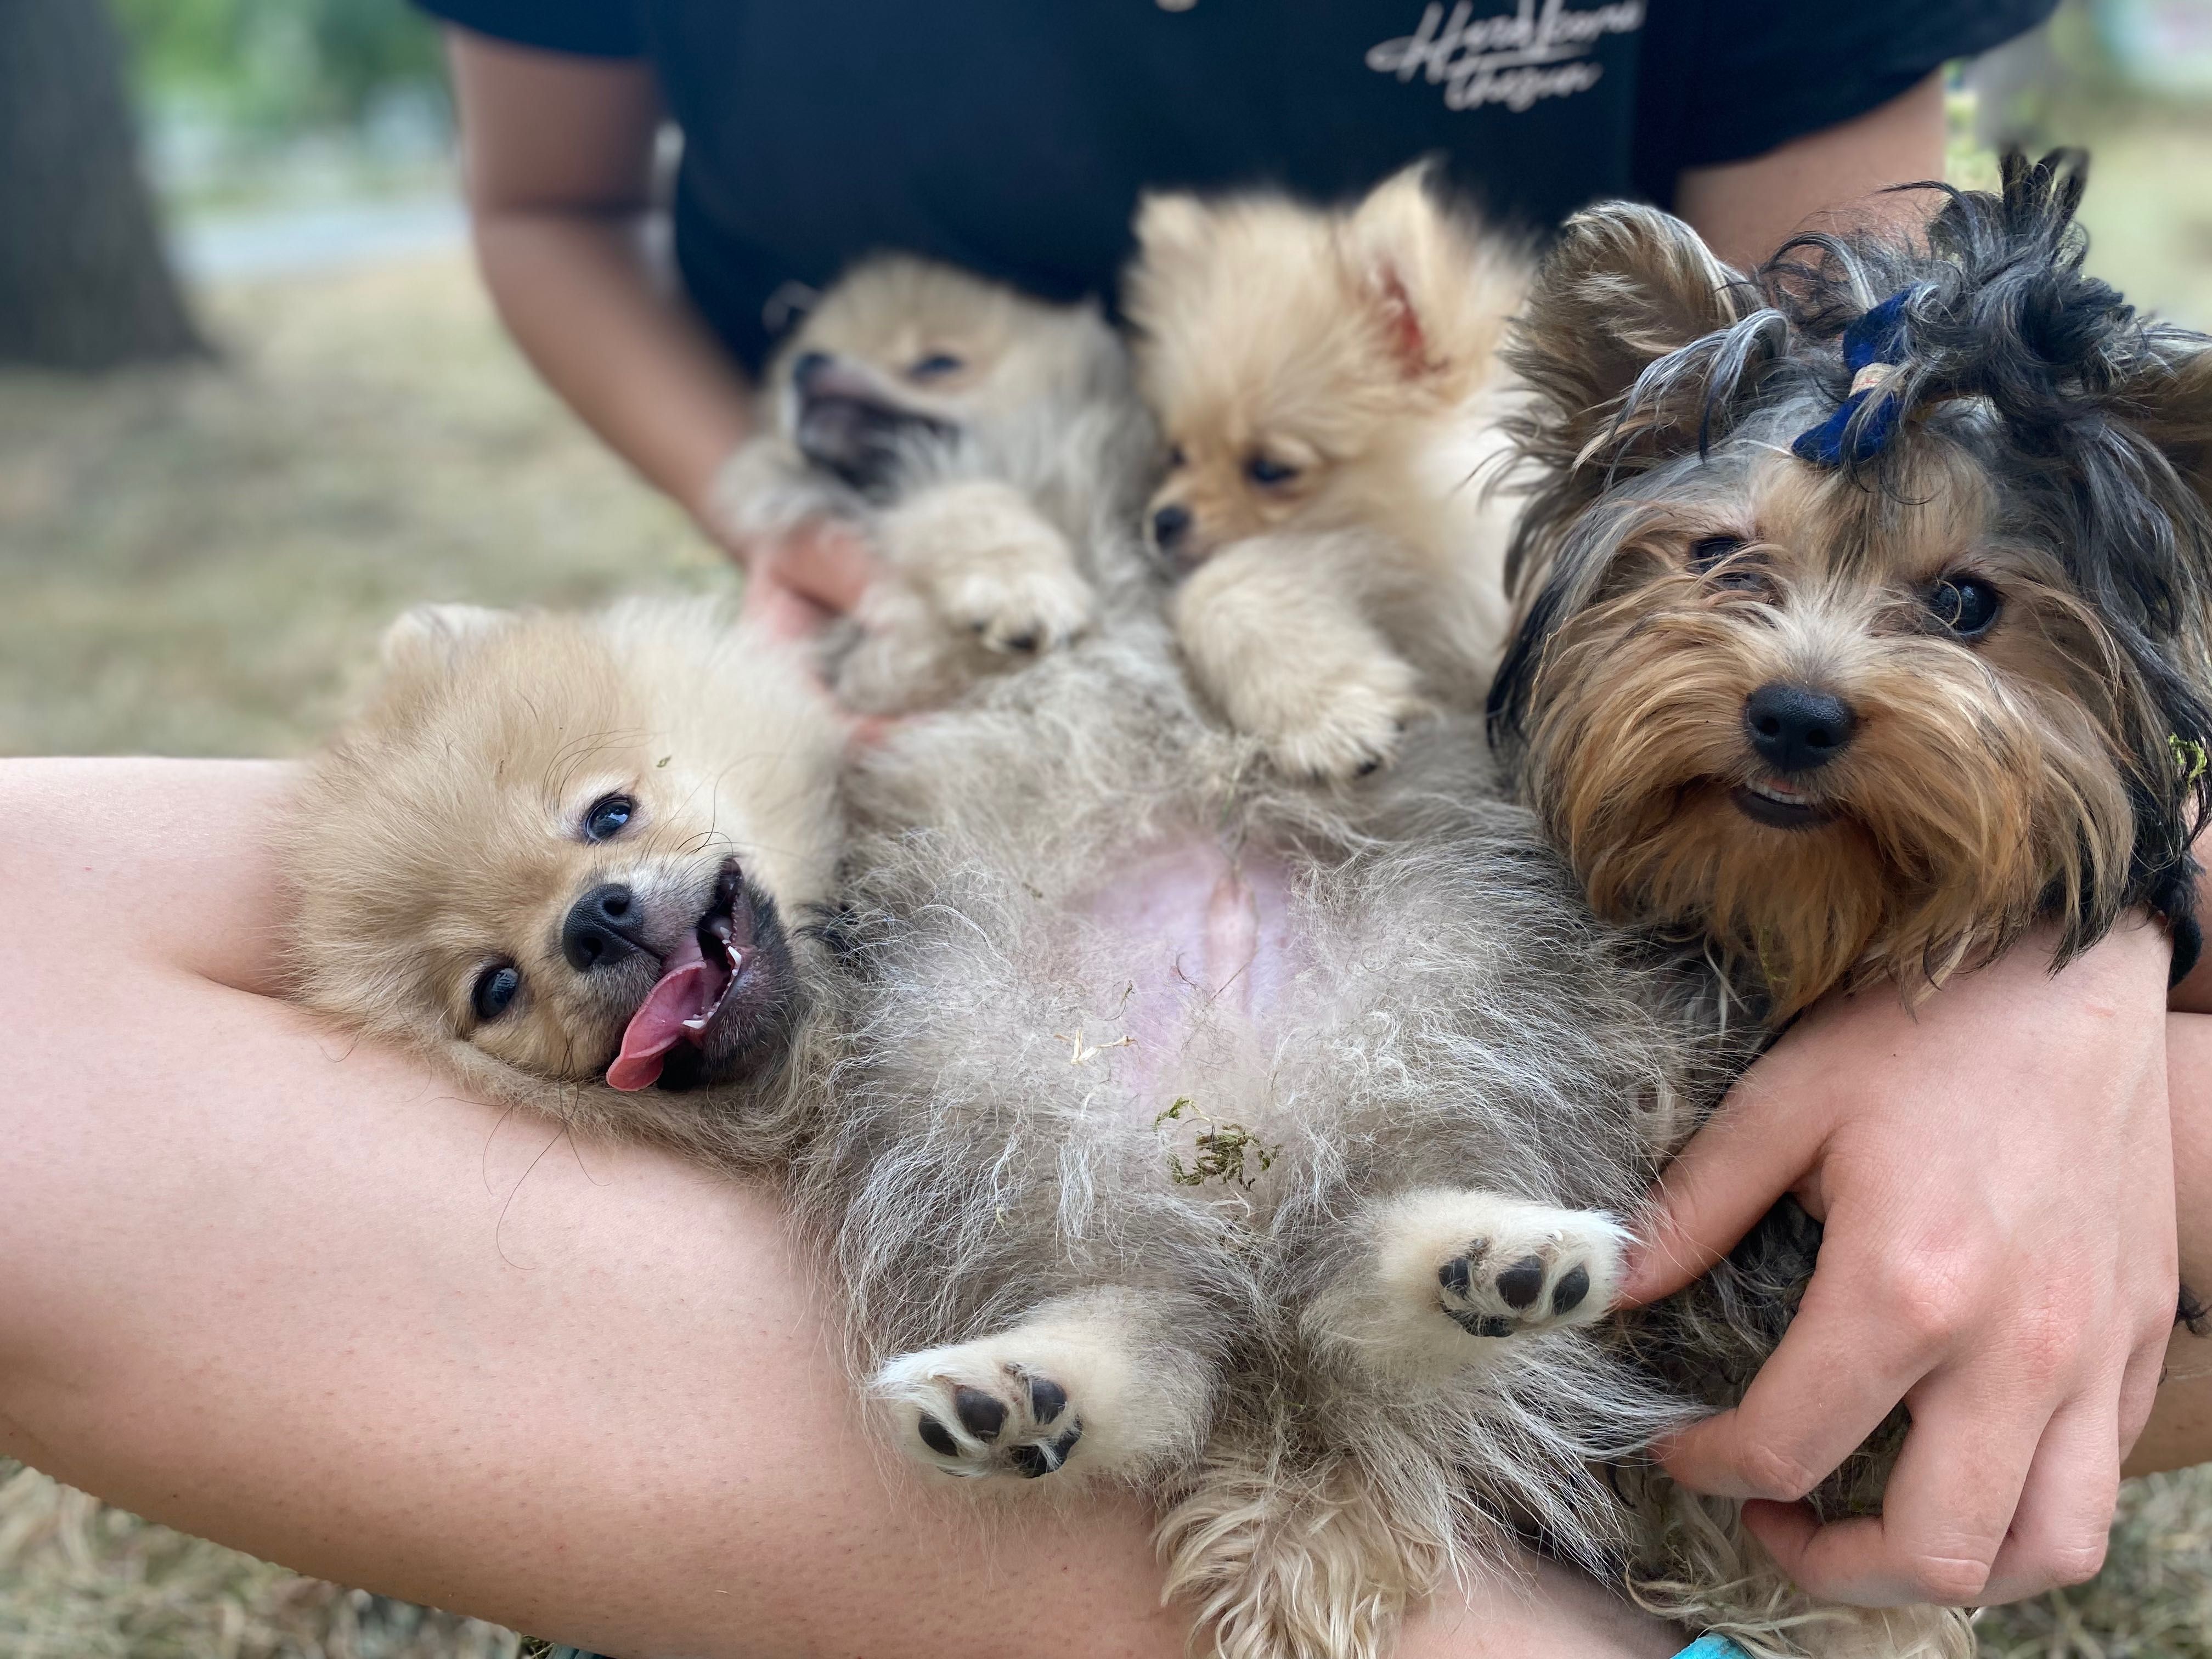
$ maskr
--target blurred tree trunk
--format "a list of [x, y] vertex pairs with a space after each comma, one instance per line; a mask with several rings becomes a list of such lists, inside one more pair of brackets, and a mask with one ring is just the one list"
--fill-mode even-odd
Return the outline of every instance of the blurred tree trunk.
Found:
[[125, 87], [121, 41], [102, 0], [0, 0], [0, 361], [80, 370], [205, 354], [166, 256], [149, 191], [138, 169], [137, 134]]

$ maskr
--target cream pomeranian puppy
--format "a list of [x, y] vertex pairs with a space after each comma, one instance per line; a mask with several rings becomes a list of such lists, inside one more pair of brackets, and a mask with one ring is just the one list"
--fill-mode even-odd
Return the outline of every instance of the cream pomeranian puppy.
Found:
[[1066, 643], [1091, 625], [1098, 599], [1077, 555], [1089, 508], [1079, 487], [1018, 489], [1006, 480], [1007, 447], [1028, 445], [1081, 410], [1125, 410], [1129, 402], [1125, 353], [1094, 305], [1054, 306], [942, 264], [905, 255], [880, 255], [859, 264], [829, 289], [767, 368], [761, 398], [759, 436], [738, 451], [716, 483], [711, 509], [725, 531], [741, 541], [778, 537], [811, 521], [836, 520], [860, 532], [887, 570], [862, 599], [831, 670], [842, 701], [867, 712], [897, 713], [943, 702], [975, 678]]
[[1146, 197], [1135, 222], [1139, 255], [1127, 277], [1123, 302], [1134, 331], [1139, 386], [1171, 444], [1168, 476], [1149, 506], [1150, 543], [1185, 578], [1171, 601], [1177, 638], [1201, 688], [1234, 725], [1258, 738], [1285, 771], [1335, 778], [1371, 769], [1392, 755], [1406, 722], [1436, 703], [1464, 709], [1480, 703], [1510, 629], [1504, 570], [1514, 507], [1486, 488], [1485, 465], [1505, 452], [1498, 425], [1513, 389], [1497, 349], [1532, 279], [1528, 249], [1440, 198], [1425, 166], [1391, 177], [1349, 211], [1322, 211], [1277, 195]]
[[[840, 842], [837, 793], [844, 730], [795, 653], [729, 624], [710, 605], [632, 601], [593, 617], [514, 614], [454, 605], [410, 611], [386, 633], [376, 696], [309, 773], [291, 822], [293, 985], [299, 999], [373, 1035], [425, 1054], [489, 1097], [552, 1110], [581, 1127], [617, 1127], [729, 1160], [730, 1126], [687, 1103], [780, 1076], [803, 1022], [808, 924], [830, 899]], [[623, 1097], [654, 1085], [670, 1103], [650, 1115], [626, 1108]]]
[[1156, 1504], [1172, 1578], [1225, 1659], [1378, 1659], [1397, 1608], [1525, 1522], [1598, 1567], [1629, 1549], [1635, 1522], [1589, 1469], [1679, 1419], [1669, 1394], [1614, 1352], [1599, 1324], [1619, 1280], [1624, 1217], [1711, 1087], [1698, 964], [1653, 970], [1633, 940], [1589, 919], [1530, 816], [1492, 798], [1475, 732], [1442, 723], [1414, 734], [1390, 776], [1328, 808], [1200, 714], [1158, 618], [1139, 614], [899, 728], [840, 772], [838, 729], [803, 664], [685, 601], [627, 604], [598, 617], [420, 611], [393, 629], [380, 693], [312, 769], [289, 830], [295, 994], [338, 1023], [423, 1053], [477, 1093], [777, 1180], [846, 1314], [848, 1364], [890, 1445], [999, 1504], [1121, 1488]]

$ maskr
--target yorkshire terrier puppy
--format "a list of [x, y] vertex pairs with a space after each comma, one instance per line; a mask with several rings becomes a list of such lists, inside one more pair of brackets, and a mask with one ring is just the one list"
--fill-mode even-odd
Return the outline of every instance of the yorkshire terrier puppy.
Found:
[[2196, 953], [2190, 841], [2206, 806], [2208, 596], [2212, 591], [2212, 353], [2204, 337], [2140, 319], [2112, 288], [2082, 274], [2081, 171], [2059, 159], [2008, 165], [2002, 196], [1953, 191], [1923, 239], [1802, 237], [1752, 278], [1723, 267], [1683, 223], [1626, 204], [1578, 216], [1543, 273], [1510, 357], [1539, 393], [1516, 429], [1547, 477], [1520, 532], [1515, 556], [1541, 585], [1492, 702], [1497, 732], [1519, 756], [1527, 791], [1605, 915], [1708, 939], [1762, 981], [1779, 1019], [1838, 985], [1887, 975], [1911, 991], [1990, 958], [2039, 924], [2056, 927], [2062, 961], [2100, 938], [2128, 908], [2148, 905], [2173, 926], [2179, 971]]
[[830, 288], [767, 368], [760, 402], [761, 435], [738, 452], [716, 483], [714, 517], [738, 540], [774, 539], [811, 522], [835, 520], [861, 534], [886, 567], [835, 643], [833, 677], [843, 702], [868, 712], [895, 713], [943, 702], [974, 679], [1063, 644], [1092, 623], [1097, 598], [1077, 556], [1087, 504], [1020, 487], [1003, 476], [1002, 451], [1036, 447], [1035, 432], [1060, 424], [1060, 411], [1129, 402], [1122, 349], [1094, 306], [1050, 306], [951, 267], [893, 254], [864, 261]]
[[[2172, 929], [2178, 977], [2197, 953], [2191, 842], [2207, 806], [2205, 678], [2212, 589], [2212, 339], [2139, 318], [2112, 289], [2084, 275], [2078, 162], [2008, 161], [2002, 195], [1951, 191], [1923, 235], [1804, 236], [1750, 277], [1723, 266], [1686, 225], [1651, 209], [1615, 204], [1577, 216], [1544, 269], [1508, 356], [1536, 392], [1515, 434], [1544, 475], [1514, 550], [1535, 598], [1492, 699], [1494, 734], [1517, 760], [1525, 791], [1601, 915], [1706, 945], [1766, 999], [1770, 1028], [1835, 986], [1888, 979], [1914, 995], [2048, 927], [2062, 961], [2142, 907]], [[1701, 1504], [1638, 1475], [1672, 1560], [1635, 1564], [1653, 1602], [1791, 1651], [1965, 1655], [1972, 1632], [1936, 1608], [1881, 1616], [1814, 1607], [1779, 1578], [1724, 1504]], [[1811, 1272], [1819, 1229], [1779, 1209], [1712, 1280], [1628, 1323], [1630, 1345], [1717, 1408], [1735, 1403], [1745, 1369], [1713, 1370], [1711, 1358], [1740, 1339], [1746, 1357], [1772, 1346]], [[1813, 1497], [1831, 1515], [1875, 1509], [1902, 1428], [1901, 1415]]]
[[1324, 212], [1272, 194], [1206, 200], [1183, 193], [1148, 196], [1135, 222], [1139, 253], [1124, 286], [1141, 392], [1171, 443], [1168, 474], [1148, 508], [1147, 536], [1164, 562], [1185, 576], [1170, 603], [1178, 641], [1199, 685], [1233, 726], [1258, 738], [1285, 773], [1337, 778], [1370, 769], [1392, 755], [1406, 723], [1431, 706], [1478, 707], [1510, 631], [1503, 572], [1513, 511], [1476, 476], [1504, 445], [1498, 425], [1510, 391], [1496, 349], [1529, 279], [1524, 249], [1440, 198], [1424, 167], [1390, 178], [1350, 211]]

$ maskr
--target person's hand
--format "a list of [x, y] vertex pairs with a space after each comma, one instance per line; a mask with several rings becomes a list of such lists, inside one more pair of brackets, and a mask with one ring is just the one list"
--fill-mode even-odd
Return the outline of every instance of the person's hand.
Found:
[[[854, 532], [835, 524], [817, 521], [779, 539], [753, 543], [732, 555], [748, 573], [740, 603], [740, 617], [781, 641], [809, 641], [834, 618], [854, 609], [866, 586], [882, 573], [866, 544]], [[835, 703], [834, 689], [826, 686], [852, 743], [863, 747], [880, 742], [893, 722], [881, 716], [854, 714]]]
[[[1887, 987], [1820, 1003], [1754, 1066], [1661, 1182], [1656, 1218], [1632, 1266], [1626, 1296], [1643, 1303], [1678, 1290], [1711, 1265], [1786, 1191], [1826, 1225], [1816, 1270], [1796, 1320], [1738, 1407], [1689, 1427], [1660, 1449], [1668, 1470], [1692, 1490], [1748, 1499], [1746, 1522], [1799, 1585], [1824, 1599], [1864, 1605], [2002, 1603], [2092, 1577], [2102, 1565], [2123, 1458], [2148, 1417], [2177, 1300], [2175, 1194], [2166, 1089], [2164, 933], [2151, 926], [2129, 924], [2053, 977], [2042, 934], [1930, 996], [1913, 1012]], [[1878, 1517], [1818, 1523], [1802, 1499], [1902, 1400], [1913, 1419]]]
[[835, 524], [816, 521], [776, 540], [754, 543], [734, 555], [748, 574], [740, 608], [742, 616], [781, 638], [805, 638], [817, 632], [834, 617], [850, 611], [880, 569], [866, 544], [853, 532]]

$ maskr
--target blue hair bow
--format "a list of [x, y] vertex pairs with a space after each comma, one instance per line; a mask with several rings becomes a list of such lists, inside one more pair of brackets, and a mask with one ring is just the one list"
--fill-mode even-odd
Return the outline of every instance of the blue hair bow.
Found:
[[1844, 330], [1842, 343], [1844, 364], [1853, 375], [1847, 399], [1822, 423], [1802, 434], [1792, 445], [1792, 452], [1802, 459], [1826, 468], [1863, 463], [1881, 453], [1895, 434], [1899, 415], [1895, 399], [1881, 402], [1855, 433], [1849, 431], [1852, 420], [1905, 356], [1904, 312], [1920, 290], [1917, 287], [1901, 290], [1861, 315]]

